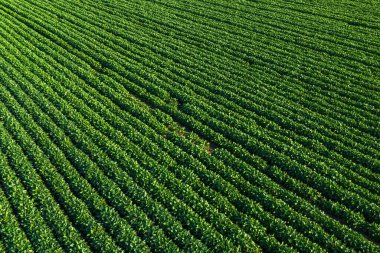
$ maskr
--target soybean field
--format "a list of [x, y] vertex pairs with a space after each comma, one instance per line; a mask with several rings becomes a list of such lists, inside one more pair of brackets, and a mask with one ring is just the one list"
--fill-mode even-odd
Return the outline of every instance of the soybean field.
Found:
[[374, 0], [34, 0], [0, 0], [0, 252], [347, 252], [380, 252], [380, 0]]

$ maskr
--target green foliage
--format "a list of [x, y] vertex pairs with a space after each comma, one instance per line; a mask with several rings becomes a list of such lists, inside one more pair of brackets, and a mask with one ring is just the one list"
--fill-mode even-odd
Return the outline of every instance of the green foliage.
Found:
[[17, 252], [340, 252], [380, 252], [380, 130], [380, 84], [379, 6], [372, 2], [342, 1], [238, 1], [216, 0], [187, 1], [167, 0], [94, 1], [0, 0], [0, 251]]

